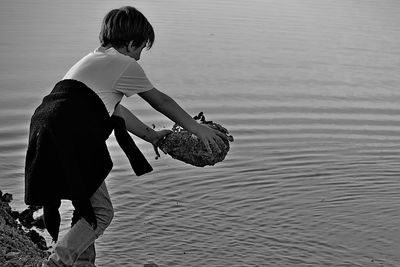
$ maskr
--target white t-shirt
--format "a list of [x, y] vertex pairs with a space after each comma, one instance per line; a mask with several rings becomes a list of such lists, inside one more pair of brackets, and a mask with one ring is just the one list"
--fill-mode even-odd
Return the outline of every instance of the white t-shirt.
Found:
[[103, 47], [99, 47], [95, 51], [90, 53], [77, 62], [62, 79], [74, 79], [82, 82], [94, 91], [103, 101], [110, 115], [114, 112], [115, 105], [120, 102], [124, 95], [128, 97], [134, 94], [147, 91], [153, 88], [153, 86], [146, 76], [143, 70], [136, 60], [120, 53], [113, 48], [106, 49]]

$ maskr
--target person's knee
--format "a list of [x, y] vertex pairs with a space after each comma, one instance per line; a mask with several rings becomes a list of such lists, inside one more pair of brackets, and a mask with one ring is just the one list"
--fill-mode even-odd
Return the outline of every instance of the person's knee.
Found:
[[90, 200], [95, 213], [97, 222], [96, 235], [101, 235], [104, 231], [110, 224], [114, 216], [114, 211], [113, 206], [108, 193], [105, 183], [103, 182], [102, 184], [92, 196]]
[[107, 227], [110, 225], [114, 217], [114, 210], [112, 205], [108, 206], [110, 207], [107, 207], [101, 217], [102, 223], [104, 225]]
[[97, 211], [96, 215], [97, 223], [96, 233], [100, 236], [111, 223], [114, 217], [114, 210], [111, 204], [107, 206], [102, 208], [101, 211]]

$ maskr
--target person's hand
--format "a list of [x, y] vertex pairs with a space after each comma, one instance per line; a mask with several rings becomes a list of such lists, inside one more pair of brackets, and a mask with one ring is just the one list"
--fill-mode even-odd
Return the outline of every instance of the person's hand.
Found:
[[197, 132], [195, 133], [199, 139], [203, 142], [208, 152], [208, 153], [212, 154], [212, 151], [211, 146], [215, 148], [219, 154], [221, 152], [221, 148], [225, 149], [226, 145], [224, 141], [228, 142], [228, 137], [223, 133], [217, 130], [211, 128], [204, 125], [199, 124], [199, 127]]
[[154, 136], [152, 137], [150, 142], [153, 146], [154, 151], [156, 155], [156, 159], [158, 159], [160, 156], [160, 154], [158, 150], [157, 143], [164, 138], [173, 131], [169, 130], [168, 130], [164, 129], [166, 130], [154, 131]]

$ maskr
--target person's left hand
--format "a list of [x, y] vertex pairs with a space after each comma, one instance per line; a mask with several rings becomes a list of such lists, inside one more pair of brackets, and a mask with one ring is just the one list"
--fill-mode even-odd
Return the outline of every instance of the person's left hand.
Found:
[[223, 140], [228, 140], [228, 137], [223, 133], [210, 127], [206, 126], [202, 124], [199, 124], [198, 131], [195, 133], [200, 140], [202, 141], [206, 148], [209, 154], [212, 154], [212, 151], [211, 146], [215, 148], [218, 153], [220, 153], [222, 148], [223, 150], [226, 146]]

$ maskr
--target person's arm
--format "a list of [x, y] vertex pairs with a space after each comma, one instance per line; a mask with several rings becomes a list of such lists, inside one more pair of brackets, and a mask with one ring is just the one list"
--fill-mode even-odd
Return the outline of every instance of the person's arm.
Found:
[[224, 134], [218, 131], [202, 125], [198, 123], [169, 96], [161, 92], [155, 88], [154, 89], [137, 94], [147, 102], [155, 109], [163, 114], [173, 121], [187, 130], [192, 133], [199, 137], [201, 141], [205, 144], [206, 148], [209, 153], [213, 153], [210, 147], [210, 144], [216, 148], [220, 152], [219, 146], [225, 146], [224, 141], [223, 143], [222, 138], [227, 138]]
[[154, 146], [158, 141], [171, 132], [170, 130], [166, 130], [156, 131], [151, 128], [145, 124], [141, 121], [126, 108], [120, 104], [118, 104], [115, 109], [113, 114], [122, 117], [125, 121], [126, 127], [129, 132], [150, 143]]

